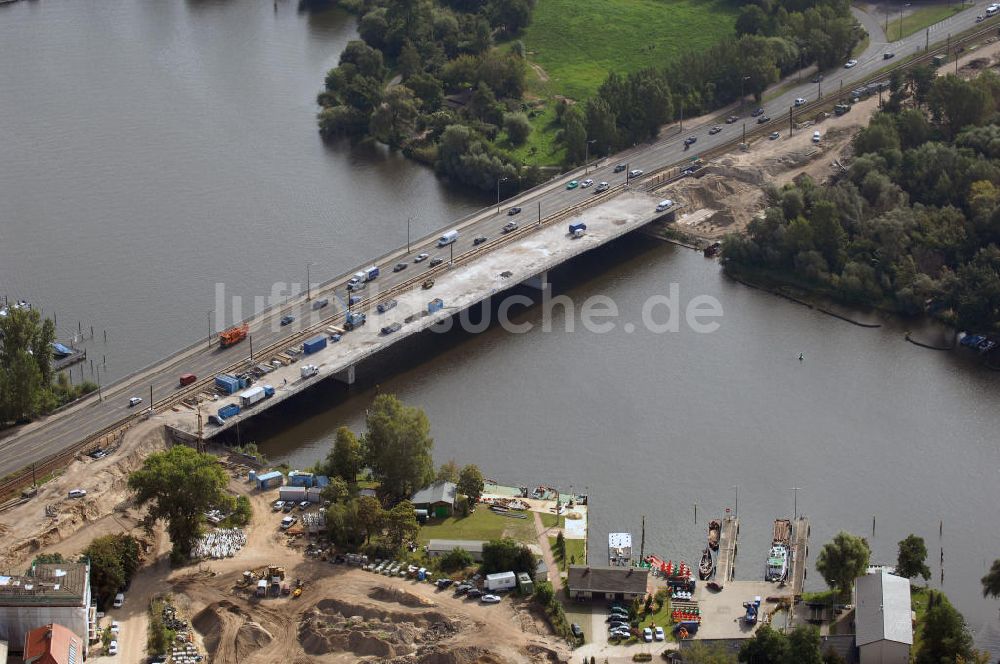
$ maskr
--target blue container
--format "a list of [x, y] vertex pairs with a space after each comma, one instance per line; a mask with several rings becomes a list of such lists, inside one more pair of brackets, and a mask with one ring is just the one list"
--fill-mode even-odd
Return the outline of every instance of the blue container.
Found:
[[428, 303], [428, 313], [432, 314], [443, 309], [444, 304], [442, 299], [436, 298]]
[[312, 354], [327, 347], [327, 339], [325, 335], [318, 335], [305, 341], [302, 346], [304, 354]]
[[275, 393], [275, 389], [273, 386], [265, 384], [263, 387], [265, 396], [267, 398], [273, 397]]
[[227, 374], [220, 374], [215, 377], [215, 385], [228, 394], [232, 394], [241, 389], [241, 381], [235, 377]]
[[223, 419], [225, 419], [236, 415], [240, 413], [240, 406], [236, 404], [231, 404], [224, 406], [218, 410], [218, 416]]

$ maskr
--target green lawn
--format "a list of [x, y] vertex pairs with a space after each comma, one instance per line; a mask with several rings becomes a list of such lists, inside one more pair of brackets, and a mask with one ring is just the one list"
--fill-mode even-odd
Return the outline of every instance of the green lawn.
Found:
[[456, 539], [487, 540], [498, 539], [506, 534], [520, 541], [536, 543], [532, 519], [514, 519], [501, 516], [487, 509], [478, 509], [467, 517], [450, 517], [446, 519], [433, 519], [421, 527], [418, 537], [420, 543], [425, 544], [431, 539]]
[[893, 42], [906, 37], [933, 24], [945, 19], [957, 13], [963, 9], [963, 5], [934, 5], [917, 9], [900, 21], [898, 15], [894, 19], [890, 15], [887, 35], [888, 41]]
[[566, 571], [569, 564], [585, 564], [586, 560], [586, 544], [585, 540], [575, 539], [565, 539], [566, 553], [565, 559], [560, 558], [556, 548], [556, 536], [550, 536], [549, 539], [550, 548], [560, 566], [561, 570]]
[[732, 32], [737, 12], [736, 3], [729, 0], [708, 0], [702, 3], [691, 0], [606, 0], [602, 2], [580, 2], [576, 0], [539, 0], [534, 11], [532, 21], [523, 38], [530, 60], [540, 65], [550, 78], [549, 85], [554, 92], [576, 99], [584, 99], [597, 90], [609, 71], [628, 72], [651, 66], [661, 66], [684, 52], [704, 49]]

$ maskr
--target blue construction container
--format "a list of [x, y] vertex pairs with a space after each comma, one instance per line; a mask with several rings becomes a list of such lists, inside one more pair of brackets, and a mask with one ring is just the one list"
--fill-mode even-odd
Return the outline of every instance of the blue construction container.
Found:
[[304, 342], [302, 346], [304, 354], [312, 354], [327, 347], [327, 337], [321, 334], [309, 339]]
[[223, 420], [236, 415], [240, 413], [241, 409], [239, 405], [235, 404], [229, 404], [222, 407], [218, 410], [218, 417], [222, 418]]
[[265, 398], [269, 398], [275, 395], [275, 389], [272, 385], [265, 384], [263, 386]]
[[215, 377], [215, 385], [228, 394], [234, 394], [243, 387], [240, 380], [233, 376], [226, 374], [220, 374]]
[[318, 475], [314, 477], [314, 486], [321, 488], [328, 486], [330, 482], [329, 477], [325, 476]]
[[256, 480], [257, 480], [258, 489], [268, 489], [276, 487], [280, 487], [283, 483], [283, 476], [281, 472], [277, 471], [271, 471], [257, 476]]
[[435, 298], [428, 303], [428, 313], [432, 314], [442, 309], [443, 309], [444, 303], [441, 298]]
[[314, 474], [298, 471], [293, 471], [288, 474], [288, 485], [291, 486], [304, 487], [309, 488], [313, 486], [314, 482]]
[[257, 476], [256, 471], [251, 470], [248, 474], [248, 481], [251, 482], [256, 482], [256, 478]]

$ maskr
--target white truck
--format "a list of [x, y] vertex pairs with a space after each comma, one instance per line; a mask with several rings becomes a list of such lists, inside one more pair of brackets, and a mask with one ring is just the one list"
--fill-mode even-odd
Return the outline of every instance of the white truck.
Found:
[[306, 379], [314, 376], [319, 373], [319, 368], [315, 365], [309, 364], [305, 364], [300, 369], [300, 375], [302, 379]]
[[443, 247], [450, 244], [455, 243], [459, 236], [459, 232], [456, 230], [450, 230], [441, 236], [438, 241], [437, 244], [438, 247]]
[[368, 282], [373, 281], [379, 276], [380, 272], [378, 266], [372, 265], [354, 274], [348, 282], [347, 287], [349, 291], [357, 290], [363, 287]]
[[239, 397], [241, 406], [245, 408], [256, 404], [262, 401], [266, 398], [264, 387], [257, 386], [240, 393]]
[[486, 589], [492, 591], [501, 591], [510, 590], [516, 587], [516, 574], [512, 571], [498, 573], [486, 575], [485, 585]]

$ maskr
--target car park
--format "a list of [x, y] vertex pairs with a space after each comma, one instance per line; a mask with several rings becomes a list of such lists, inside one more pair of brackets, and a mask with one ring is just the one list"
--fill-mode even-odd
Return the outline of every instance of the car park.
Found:
[[142, 403], [143, 399], [139, 397], [131, 397], [129, 400], [128, 404], [130, 408]]
[[766, 115], [765, 115], [758, 117], [757, 123], [759, 124], [763, 124], [770, 121], [770, 117]]
[[722, 131], [722, 127], [717, 125], [711, 128], [708, 133], [711, 135], [714, 135], [721, 132]]
[[474, 246], [478, 246], [478, 245], [486, 242], [488, 238], [485, 236], [478, 236], [474, 238], [473, 242]]
[[642, 635], [645, 642], [652, 642], [653, 638], [652, 629], [648, 627], [643, 629]]
[[764, 114], [765, 110], [761, 107], [754, 110], [751, 114], [752, 117], [757, 117]]
[[382, 327], [380, 331], [381, 331], [382, 335], [389, 335], [401, 329], [401, 325], [398, 321], [389, 325]]
[[634, 169], [628, 172], [629, 177], [633, 178], [641, 176], [644, 172], [640, 169]]
[[769, 140], [776, 140], [780, 137], [780, 133], [776, 131], [772, 132], [769, 136]]
[[85, 497], [87, 493], [85, 489], [73, 489], [68, 492], [68, 498], [80, 498]]
[[580, 184], [581, 189], [582, 188], [588, 188], [594, 185], [594, 180], [588, 178], [588, 179], [583, 180]]
[[689, 146], [693, 144], [697, 141], [697, 137], [691, 136], [684, 140], [684, 144], [685, 146]]
[[408, 264], [404, 262], [399, 262], [394, 266], [393, 271], [395, 272], [399, 272], [406, 269], [408, 266]]
[[288, 315], [283, 315], [280, 320], [280, 326], [286, 326], [290, 324], [295, 320], [294, 316]]
[[845, 62], [844, 68], [850, 69], [851, 68], [855, 67], [858, 63], [859, 62], [855, 59], [849, 59], [846, 64]]
[[434, 257], [429, 263], [429, 267], [434, 267], [442, 263], [444, 259], [441, 257]]
[[377, 305], [377, 310], [379, 313], [383, 313], [392, 309], [397, 306], [397, 300], [393, 299], [390, 299]]
[[595, 188], [595, 193], [599, 193], [608, 190], [610, 187], [609, 183], [605, 181], [601, 181], [603, 182], [599, 182]]
[[518, 225], [514, 222], [509, 222], [503, 226], [502, 231], [504, 234], [509, 233], [517, 229]]
[[430, 254], [424, 253], [419, 253], [414, 259], [414, 263], [418, 263], [422, 262], [428, 258]]
[[887, 52], [883, 54], [883, 59], [886, 60], [892, 59], [895, 55], [895, 53], [893, 52]]
[[796, 107], [801, 106], [807, 103], [807, 99], [800, 97], [794, 100], [794, 104]]
[[625, 164], [619, 164], [614, 167], [613, 172], [616, 173], [622, 172], [626, 170], [626, 168], [627, 168]]
[[422, 288], [426, 290], [431, 288], [435, 285], [433, 284], [435, 283], [433, 279], [426, 279], [422, 284]]
[[493, 604], [501, 602], [501, 597], [491, 594], [484, 594], [480, 599], [481, 603]]
[[566, 189], [570, 190], [577, 188], [579, 184], [579, 180], [572, 180], [566, 184]]
[[519, 214], [522, 210], [522, 208], [518, 207], [515, 206], [508, 209], [507, 214], [509, 216], [513, 216]]
[[733, 115], [728, 117], [727, 116], [726, 123], [728, 124], [732, 124], [738, 121], [738, 116]]
[[665, 633], [663, 627], [657, 626], [654, 630], [654, 639], [657, 641], [665, 641]]

